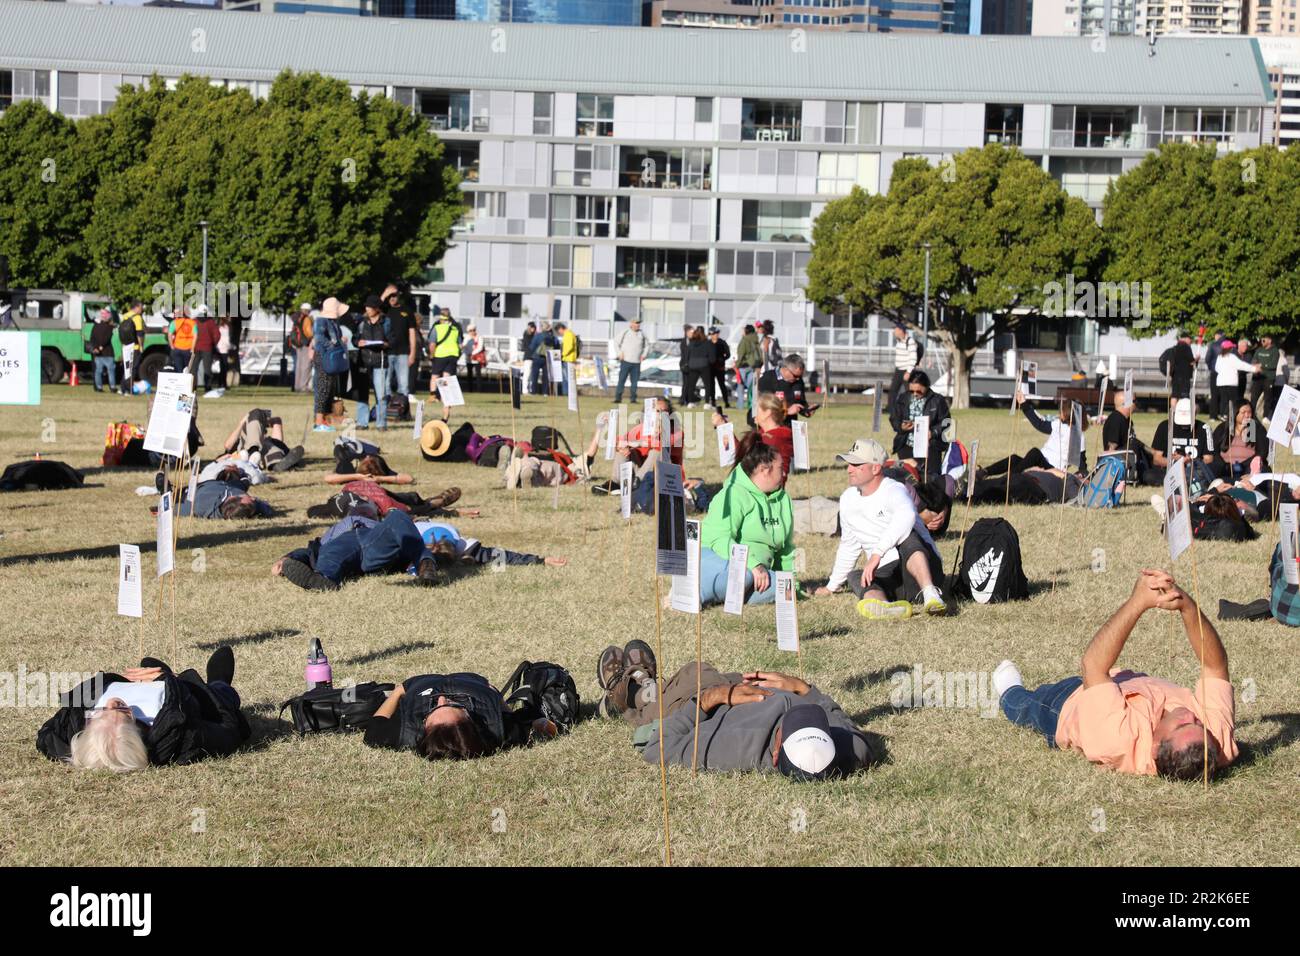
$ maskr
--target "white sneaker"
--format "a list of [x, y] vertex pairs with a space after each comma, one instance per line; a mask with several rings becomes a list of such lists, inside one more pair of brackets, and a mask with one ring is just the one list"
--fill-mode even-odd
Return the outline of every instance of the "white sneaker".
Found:
[[1016, 665], [1011, 660], [1003, 660], [995, 669], [992, 674], [992, 681], [993, 687], [999, 698], [1010, 688], [1023, 685], [1022, 677]]
[[948, 608], [939, 589], [933, 585], [924, 589], [921, 596], [924, 612], [929, 615], [944, 615]]
[[1150, 497], [1150, 504], [1162, 521], [1166, 518], [1166, 511], [1164, 499], [1160, 494], [1152, 494]]

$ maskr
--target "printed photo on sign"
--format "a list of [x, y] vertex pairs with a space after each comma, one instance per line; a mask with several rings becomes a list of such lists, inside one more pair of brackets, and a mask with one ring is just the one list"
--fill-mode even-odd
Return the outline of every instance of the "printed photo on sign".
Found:
[[142, 617], [142, 591], [140, 549], [135, 545], [119, 544], [119, 581], [117, 614], [124, 616]]
[[778, 650], [789, 652], [799, 652], [799, 640], [796, 604], [794, 575], [790, 572], [775, 571], [771, 573], [775, 590], [775, 612]]
[[791, 425], [793, 444], [793, 456], [792, 469], [800, 471], [807, 471], [811, 469], [808, 439], [807, 423], [796, 419]]
[[734, 433], [734, 424], [727, 422], [719, 426], [716, 431], [719, 457], [719, 467], [728, 468], [734, 465], [736, 452]]
[[653, 398], [644, 399], [644, 405], [640, 430], [642, 446], [648, 446], [657, 424], [657, 400]]
[[424, 407], [424, 403], [421, 399], [412, 403], [413, 411], [413, 417], [412, 438], [417, 441], [421, 436], [423, 427]]
[[1021, 365], [1022, 381], [1022, 389], [1026, 398], [1033, 399], [1039, 398], [1038, 391], [1038, 363], [1034, 361], [1022, 361]]
[[686, 573], [682, 575], [674, 575], [671, 580], [670, 605], [673, 609], [686, 613], [700, 613], [699, 574], [700, 548], [700, 521], [688, 519], [685, 523], [685, 532], [687, 547], [687, 566]]
[[158, 385], [150, 415], [144, 442], [144, 450], [172, 457], [179, 457], [186, 446], [194, 404], [192, 376], [187, 373], [160, 373], [157, 378]]
[[1296, 434], [1297, 426], [1300, 422], [1300, 391], [1289, 385], [1283, 387], [1272, 415], [1267, 435], [1269, 441], [1289, 447]]
[[1186, 471], [1181, 463], [1172, 463], [1166, 473], [1163, 485], [1163, 493], [1166, 515], [1166, 534], [1171, 560], [1175, 561], [1192, 543], [1192, 533], [1190, 521], [1190, 513], [1187, 500]]
[[667, 462], [660, 462], [655, 469], [658, 526], [657, 536], [656, 573], [662, 575], [685, 574], [687, 569], [684, 492], [680, 466]]
[[444, 406], [451, 407], [466, 405], [458, 378], [452, 374], [440, 377], [437, 381], [437, 387], [440, 400]]
[[560, 383], [563, 379], [563, 371], [562, 354], [560, 350], [548, 350], [547, 356], [550, 379], [553, 384]]
[[594, 359], [598, 387], [602, 390], [608, 390], [608, 381], [605, 363], [603, 358], [597, 356]]
[[736, 615], [741, 615], [745, 601], [745, 580], [747, 572], [748, 546], [740, 544], [731, 543], [727, 575], [727, 587], [724, 608], [724, 613]]
[[924, 459], [928, 457], [928, 451], [930, 431], [930, 418], [927, 414], [914, 418], [911, 438], [912, 456], [917, 459]]
[[626, 461], [619, 464], [620, 502], [621, 515], [623, 519], [630, 519], [632, 512], [632, 499], [634, 466], [632, 462]]
[[1123, 387], [1125, 406], [1132, 406], [1134, 403], [1133, 380], [1133, 369], [1126, 370]]
[[174, 569], [173, 542], [173, 514], [170, 493], [164, 493], [160, 498], [159, 502], [157, 520], [157, 548], [156, 552], [157, 566], [157, 576], [161, 577]]
[[611, 409], [606, 415], [605, 456], [605, 460], [614, 460], [619, 430], [619, 409]]
[[1279, 513], [1281, 556], [1284, 575], [1288, 584], [1300, 585], [1300, 549], [1300, 536], [1298, 536], [1298, 507], [1295, 503], [1281, 505]]

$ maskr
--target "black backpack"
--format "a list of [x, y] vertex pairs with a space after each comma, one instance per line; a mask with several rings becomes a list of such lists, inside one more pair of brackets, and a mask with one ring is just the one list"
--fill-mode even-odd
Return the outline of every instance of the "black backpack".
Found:
[[388, 396], [387, 401], [387, 416], [388, 420], [405, 421], [411, 420], [411, 410], [408, 396], [400, 393], [395, 393]]
[[974, 523], [965, 537], [955, 579], [949, 581], [948, 590], [956, 596], [984, 604], [1026, 599], [1029, 593], [1027, 580], [1022, 568], [1020, 544], [1017, 532], [1009, 522], [1001, 518], [982, 518]]
[[133, 321], [128, 318], [122, 320], [119, 325], [118, 332], [119, 341], [123, 346], [137, 344], [137, 331]]
[[559, 450], [562, 445], [566, 453], [572, 458], [574, 454], [566, 439], [558, 430], [548, 426], [536, 426], [531, 433], [531, 444], [534, 451], [551, 450]]
[[543, 717], [552, 721], [562, 733], [570, 731], [579, 719], [580, 701], [576, 686], [569, 672], [562, 666], [545, 661], [534, 663], [523, 660], [503, 686], [502, 695], [505, 700], [505, 710], [514, 714], [522, 724]]
[[336, 731], [362, 731], [385, 700], [388, 692], [394, 689], [394, 684], [367, 682], [347, 687], [317, 687], [283, 703], [280, 709], [281, 718], [286, 708], [290, 709], [295, 730], [300, 734]]

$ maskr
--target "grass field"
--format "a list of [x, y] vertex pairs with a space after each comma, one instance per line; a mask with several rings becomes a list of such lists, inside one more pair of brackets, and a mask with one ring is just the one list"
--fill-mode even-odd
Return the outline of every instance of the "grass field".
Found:
[[[570, 558], [568, 568], [529, 567], [465, 577], [431, 592], [398, 577], [362, 580], [332, 594], [307, 593], [268, 575], [273, 560], [326, 528], [303, 511], [322, 499], [333, 434], [310, 434], [307, 467], [262, 490], [280, 514], [260, 522], [182, 521], [174, 653], [169, 602], [157, 620], [150, 499], [132, 494], [152, 473], [99, 469], [105, 423], [124, 417], [145, 424], [144, 399], [95, 394], [88, 388], [46, 387], [41, 407], [0, 410], [0, 465], [40, 452], [86, 471], [83, 490], [0, 497], [0, 673], [117, 670], [137, 661], [141, 637], [135, 621], [116, 616], [117, 543], [145, 546], [145, 650], [178, 667], [199, 667], [221, 641], [235, 646], [239, 688], [255, 731], [246, 751], [231, 758], [119, 777], [78, 772], [45, 760], [34, 748], [35, 732], [52, 707], [0, 707], [0, 860], [13, 864], [653, 864], [663, 851], [658, 769], [641, 761], [622, 722], [587, 720], [565, 739], [468, 763], [431, 765], [412, 755], [368, 750], [358, 737], [295, 738], [277, 718], [279, 704], [300, 691], [308, 637], [322, 638], [339, 683], [473, 669], [500, 683], [522, 658], [554, 660], [571, 668], [585, 701], [596, 701], [595, 660], [603, 645], [655, 636], [652, 521], [639, 515], [622, 527], [612, 502], [580, 485], [559, 490], [521, 490], [517, 510], [493, 470], [423, 462], [406, 426], [381, 436], [384, 454], [427, 495], [454, 484], [483, 515], [460, 526], [486, 543]], [[1241, 762], [1209, 789], [1112, 774], [974, 707], [892, 708], [890, 675], [896, 671], [989, 672], [1003, 656], [1018, 661], [1029, 686], [1076, 673], [1083, 646], [1129, 590], [1139, 567], [1169, 563], [1146, 490], [1112, 513], [1012, 506], [1028, 575], [1040, 588], [1028, 603], [963, 607], [956, 617], [871, 625], [857, 615], [849, 594], [799, 604], [805, 675], [887, 742], [889, 762], [851, 779], [814, 786], [789, 783], [777, 775], [669, 775], [674, 864], [1117, 865], [1296, 865], [1300, 846], [1300, 665], [1296, 633], [1273, 623], [1223, 623], [1236, 693]], [[703, 615], [703, 655], [724, 669], [797, 669], [793, 656], [777, 652], [771, 606], [731, 617], [714, 608]], [[1218, 600], [1262, 597], [1276, 528], [1265, 525], [1257, 542], [1197, 544], [1200, 600], [1213, 617]], [[791, 478], [792, 496], [839, 495], [845, 480], [831, 456], [870, 431], [870, 406], [839, 404], [811, 420], [813, 472]], [[1120, 663], [1192, 685], [1199, 670], [1181, 630], [1152, 614], [1141, 620]], [[285, 417], [294, 444], [309, 411], [309, 397], [243, 387], [201, 404], [200, 422], [211, 453], [246, 409], [262, 405]], [[958, 437], [979, 438], [986, 463], [1011, 448], [1012, 421], [1003, 409], [959, 413]], [[556, 402], [527, 402], [517, 430], [554, 421], [575, 446], [589, 437], [599, 401], [583, 397], [584, 423]], [[668, 674], [696, 655], [694, 618], [667, 610], [663, 616], [661, 671]], [[512, 430], [508, 401], [472, 395], [464, 415], [484, 434]], [[836, 539], [800, 535], [811, 586], [829, 574]], [[711, 431], [687, 472], [720, 481]], [[960, 510], [941, 545], [947, 569], [966, 517]], [[1039, 439], [1021, 420], [1014, 445], [1022, 451]], [[1175, 573], [1191, 588], [1191, 556], [1184, 555]], [[1149, 439], [1157, 418], [1145, 415], [1138, 432]]]

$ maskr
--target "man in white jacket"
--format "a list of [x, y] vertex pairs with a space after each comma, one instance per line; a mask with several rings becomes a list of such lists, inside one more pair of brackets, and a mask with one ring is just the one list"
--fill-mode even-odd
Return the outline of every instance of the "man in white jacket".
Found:
[[[836, 593], [847, 581], [860, 600], [858, 608], [863, 617], [878, 620], [897, 620], [911, 617], [915, 603], [921, 603], [926, 614], [941, 615], [948, 610], [937, 582], [943, 579], [940, 556], [904, 484], [882, 475], [887, 455], [882, 445], [871, 439], [858, 439], [849, 452], [835, 457], [847, 466], [850, 487], [840, 496], [839, 517], [842, 537], [828, 584], [814, 592], [819, 595]], [[867, 560], [860, 574], [855, 570], [859, 555], [865, 553]]]

